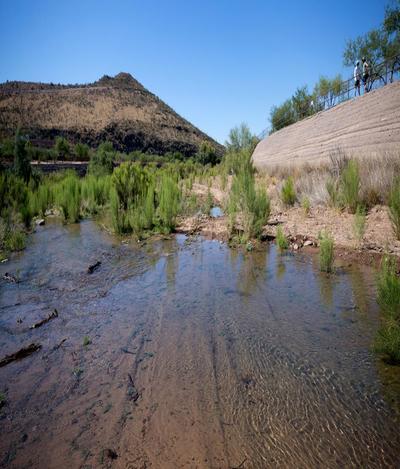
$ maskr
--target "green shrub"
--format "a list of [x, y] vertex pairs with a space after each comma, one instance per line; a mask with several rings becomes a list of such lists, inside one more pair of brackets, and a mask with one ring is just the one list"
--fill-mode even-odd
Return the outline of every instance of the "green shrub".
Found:
[[78, 221], [80, 217], [80, 205], [81, 201], [80, 192], [80, 182], [75, 172], [69, 172], [57, 185], [55, 189], [55, 202], [61, 209], [63, 217], [66, 222], [71, 222], [73, 223]]
[[308, 197], [307, 196], [303, 196], [301, 203], [303, 209], [306, 216], [308, 216], [310, 212], [310, 201]]
[[160, 227], [163, 231], [169, 233], [175, 228], [175, 220], [178, 213], [179, 207], [180, 194], [178, 185], [174, 179], [168, 174], [164, 173], [159, 182], [157, 215]]
[[336, 180], [332, 178], [330, 178], [326, 183], [326, 188], [329, 198], [329, 204], [333, 207], [338, 207], [340, 204], [340, 196], [338, 186], [338, 184]]
[[111, 176], [98, 176], [88, 175], [82, 180], [81, 184], [82, 204], [86, 212], [90, 214], [97, 214], [101, 208], [108, 204], [110, 196], [111, 180]]
[[57, 158], [62, 158], [60, 159], [65, 160], [70, 153], [70, 147], [69, 143], [64, 137], [58, 136], [55, 141], [54, 150], [57, 155]]
[[379, 329], [375, 338], [373, 348], [376, 353], [382, 354], [387, 357], [388, 361], [395, 363], [400, 363], [400, 327], [398, 323], [394, 321], [388, 321]]
[[319, 260], [320, 266], [320, 271], [330, 273], [333, 271], [334, 253], [334, 242], [332, 237], [325, 233], [323, 233], [319, 236], [320, 242]]
[[77, 157], [80, 161], [86, 161], [89, 157], [89, 152], [90, 150], [88, 145], [83, 143], [80, 143], [80, 142], [76, 144], [74, 148], [74, 152]]
[[51, 185], [47, 182], [43, 182], [45, 183], [40, 184], [37, 190], [31, 193], [30, 199], [30, 203], [31, 211], [33, 215], [39, 215], [44, 216], [47, 209], [51, 207], [53, 201]]
[[282, 186], [281, 192], [281, 196], [283, 203], [287, 206], [293, 206], [296, 200], [296, 194], [294, 186], [294, 182], [292, 177], [288, 177], [284, 182]]
[[343, 201], [344, 205], [348, 208], [351, 213], [355, 213], [358, 206], [360, 202], [359, 189], [360, 191], [360, 179], [358, 165], [355, 160], [349, 160], [340, 177], [340, 186], [341, 194]]
[[395, 235], [398, 241], [400, 238], [400, 177], [394, 184], [391, 190], [389, 198], [389, 213]]
[[378, 302], [387, 317], [390, 317], [396, 319], [400, 319], [400, 278], [396, 272], [396, 258], [386, 255], [382, 258], [382, 262], [380, 272], [378, 278]]
[[15, 136], [14, 153], [14, 172], [17, 177], [27, 182], [29, 181], [31, 174], [31, 167], [30, 162], [29, 155], [26, 148], [26, 141], [21, 135], [19, 129], [18, 129]]
[[109, 142], [105, 142], [100, 145], [95, 153], [91, 156], [90, 161], [88, 167], [88, 173], [97, 176], [102, 176], [110, 174], [113, 172], [113, 163], [116, 156], [116, 153], [111, 143]]
[[355, 236], [359, 243], [360, 242], [361, 242], [365, 232], [366, 222], [366, 217], [365, 210], [360, 206], [358, 206], [356, 212], [354, 216], [353, 227], [353, 231]]
[[280, 225], [277, 229], [276, 238], [276, 242], [278, 247], [281, 251], [284, 250], [288, 249], [289, 245], [288, 241], [282, 230], [281, 226]]
[[25, 233], [17, 229], [13, 229], [8, 233], [6, 238], [5, 241], [5, 248], [10, 251], [19, 251], [24, 249], [26, 245], [26, 237]]

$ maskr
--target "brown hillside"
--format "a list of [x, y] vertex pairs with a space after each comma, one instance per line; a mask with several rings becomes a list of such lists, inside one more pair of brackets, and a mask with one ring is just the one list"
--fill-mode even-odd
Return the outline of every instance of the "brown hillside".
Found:
[[50, 147], [56, 136], [61, 135], [73, 143], [80, 141], [95, 147], [105, 140], [111, 141], [118, 150], [128, 152], [136, 150], [159, 154], [164, 154], [171, 151], [179, 151], [186, 155], [192, 155], [204, 139], [211, 142], [220, 154], [224, 148], [180, 116], [167, 105], [144, 87], [128, 73], [121, 73], [113, 77], [105, 76], [96, 82], [88, 85], [61, 85], [21, 82], [8, 82], [0, 85], [0, 138], [12, 136], [18, 125], [29, 134], [31, 141], [39, 146]]
[[259, 143], [253, 154], [253, 161], [258, 168], [268, 168], [285, 165], [293, 166], [299, 164], [326, 161], [332, 151], [340, 148], [350, 155], [360, 158], [373, 155], [381, 155], [387, 152], [400, 152], [400, 82], [396, 82], [362, 96], [343, 103], [329, 110], [324, 111], [278, 131], [267, 137]]

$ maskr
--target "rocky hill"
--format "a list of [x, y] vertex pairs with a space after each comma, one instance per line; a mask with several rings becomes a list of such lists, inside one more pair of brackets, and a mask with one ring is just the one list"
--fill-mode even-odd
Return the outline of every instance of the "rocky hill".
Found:
[[362, 158], [375, 155], [381, 155], [387, 152], [400, 154], [400, 82], [396, 82], [362, 96], [340, 104], [329, 110], [324, 111], [278, 131], [267, 137], [260, 142], [253, 153], [253, 161], [258, 168], [268, 168], [285, 165], [293, 166], [305, 163], [316, 163], [327, 161], [331, 152], [341, 149], [351, 156]]
[[120, 73], [114, 77], [104, 76], [96, 82], [85, 85], [61, 85], [25, 82], [7, 82], [0, 85], [0, 138], [8, 137], [14, 134], [16, 128], [20, 126], [27, 133], [34, 144], [43, 147], [51, 147], [56, 136], [65, 136], [71, 143], [84, 142], [94, 147], [107, 140], [112, 142], [117, 150], [127, 152], [135, 150], [158, 154], [164, 154], [168, 152], [178, 151], [188, 156], [195, 153], [202, 140], [209, 141], [221, 155], [223, 151], [223, 147], [179, 115], [155, 95], [150, 92], [128, 73]]

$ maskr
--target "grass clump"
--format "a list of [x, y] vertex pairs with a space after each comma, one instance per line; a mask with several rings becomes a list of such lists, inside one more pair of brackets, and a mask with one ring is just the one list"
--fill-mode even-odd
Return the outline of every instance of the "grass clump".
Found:
[[70, 222], [74, 223], [79, 221], [80, 215], [81, 192], [80, 181], [74, 171], [68, 171], [65, 176], [55, 187], [55, 202], [60, 208], [65, 222]]
[[158, 223], [162, 232], [166, 233], [170, 233], [175, 227], [176, 216], [177, 216], [179, 209], [180, 193], [178, 184], [170, 174], [164, 173], [161, 177], [159, 182], [157, 215]]
[[247, 242], [251, 238], [261, 236], [263, 226], [267, 223], [270, 213], [270, 202], [265, 190], [261, 188], [255, 188], [254, 168], [250, 159], [251, 155], [248, 150], [235, 151], [235, 156], [230, 158], [230, 163], [235, 162], [232, 166], [235, 170], [232, 181], [232, 185], [227, 209], [232, 233], [239, 225], [241, 233], [240, 237], [243, 242]]
[[395, 235], [397, 240], [400, 240], [400, 178], [398, 178], [393, 185], [390, 192], [389, 201], [389, 213]]
[[301, 201], [301, 205], [304, 211], [305, 216], [308, 216], [310, 212], [311, 205], [310, 203], [310, 199], [306, 196], [304, 196]]
[[23, 250], [26, 246], [26, 236], [24, 232], [17, 229], [14, 229], [9, 232], [6, 236], [4, 243], [5, 248], [9, 251], [19, 251]]
[[84, 336], [83, 341], [83, 346], [86, 347], [91, 344], [91, 338], [90, 340], [89, 336]]
[[365, 209], [362, 208], [364, 207], [358, 206], [356, 212], [354, 216], [353, 227], [353, 231], [356, 238], [359, 243], [361, 242], [365, 232], [366, 224], [366, 216]]
[[296, 193], [294, 185], [294, 182], [292, 177], [288, 177], [284, 182], [282, 186], [281, 192], [281, 196], [283, 203], [287, 206], [293, 206], [296, 200]]
[[385, 255], [382, 261], [381, 268], [378, 279], [378, 302], [384, 314], [383, 323], [376, 335], [373, 347], [376, 353], [382, 354], [389, 362], [396, 363], [400, 363], [400, 278], [396, 272], [396, 258]]
[[276, 238], [276, 242], [278, 247], [281, 251], [288, 249], [289, 245], [288, 241], [286, 237], [283, 232], [282, 228], [279, 226], [277, 230]]
[[341, 195], [344, 206], [348, 208], [351, 213], [355, 213], [359, 205], [360, 199], [359, 193], [360, 189], [360, 178], [358, 165], [355, 160], [349, 160], [344, 168], [340, 177], [340, 185]]
[[329, 273], [333, 272], [334, 252], [334, 243], [333, 239], [330, 235], [326, 233], [322, 233], [319, 237], [320, 241], [319, 262], [320, 266], [320, 270], [323, 272]]

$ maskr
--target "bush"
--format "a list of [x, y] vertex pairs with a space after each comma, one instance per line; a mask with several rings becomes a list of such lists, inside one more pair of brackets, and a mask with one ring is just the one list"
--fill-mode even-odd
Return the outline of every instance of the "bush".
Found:
[[232, 185], [228, 205], [228, 212], [230, 220], [231, 230], [235, 227], [236, 215], [239, 215], [242, 227], [244, 241], [248, 241], [250, 238], [260, 236], [263, 226], [267, 223], [270, 213], [270, 202], [265, 191], [261, 189], [256, 189], [255, 184], [254, 171], [248, 150], [239, 152], [231, 161], [235, 161], [235, 173], [232, 181]]
[[308, 216], [310, 212], [310, 201], [308, 197], [306, 196], [305, 195], [302, 199], [301, 204], [303, 209], [306, 216]]
[[25, 181], [25, 182], [29, 182], [31, 174], [31, 169], [29, 156], [26, 147], [26, 140], [20, 135], [20, 131], [18, 129], [15, 136], [14, 153], [14, 172], [17, 177]]
[[319, 256], [320, 270], [323, 272], [330, 273], [333, 271], [334, 253], [334, 242], [332, 237], [325, 233], [322, 233], [319, 238], [320, 240], [320, 247]]
[[366, 217], [365, 210], [360, 206], [358, 206], [356, 212], [354, 216], [353, 227], [353, 231], [356, 238], [358, 242], [361, 242], [365, 232], [366, 222]]
[[288, 249], [289, 245], [288, 241], [282, 230], [281, 226], [279, 226], [277, 230], [276, 237], [276, 242], [278, 247], [281, 251], [284, 250]]
[[74, 152], [77, 158], [81, 161], [86, 161], [89, 157], [89, 152], [90, 150], [88, 145], [79, 142], [79, 143], [76, 144], [74, 148]]
[[88, 168], [88, 173], [97, 176], [102, 176], [112, 174], [113, 170], [113, 164], [116, 154], [111, 143], [109, 142], [103, 142], [98, 148], [96, 152], [92, 156], [89, 163]]
[[66, 222], [75, 222], [79, 221], [80, 215], [80, 204], [81, 200], [80, 195], [80, 181], [74, 172], [69, 172], [60, 183], [58, 183], [55, 189], [55, 202], [61, 209], [63, 217]]
[[54, 150], [57, 155], [57, 157], [62, 159], [62, 161], [66, 159], [70, 152], [70, 146], [68, 141], [63, 137], [58, 136], [55, 141]]
[[106, 205], [109, 201], [110, 196], [111, 180], [111, 176], [104, 176], [96, 177], [92, 175], [87, 175], [82, 181], [81, 185], [82, 205], [85, 211], [90, 214], [94, 214], [98, 213], [100, 209]]
[[294, 182], [292, 177], [288, 177], [284, 182], [282, 186], [281, 192], [281, 196], [283, 203], [287, 206], [293, 206], [296, 200], [296, 194], [294, 186]]
[[360, 191], [360, 179], [358, 166], [357, 162], [353, 160], [349, 160], [341, 175], [340, 179], [340, 183], [341, 195], [343, 200], [343, 204], [348, 208], [351, 213], [355, 213], [360, 202], [359, 189]]
[[9, 232], [5, 240], [5, 247], [7, 250], [14, 251], [19, 251], [24, 249], [26, 245], [26, 237], [25, 233], [17, 229], [16, 229]]
[[396, 319], [400, 319], [400, 279], [396, 272], [396, 258], [386, 255], [385, 255], [382, 260], [381, 268], [378, 279], [378, 302], [387, 317], [390, 317]]
[[394, 184], [391, 190], [389, 198], [389, 213], [395, 235], [397, 240], [400, 240], [400, 177]]
[[158, 193], [158, 203], [157, 214], [161, 230], [167, 233], [171, 232], [175, 226], [175, 221], [179, 208], [179, 204], [180, 194], [178, 185], [170, 175], [164, 173], [160, 179]]
[[390, 362], [398, 364], [400, 361], [400, 327], [398, 323], [394, 321], [389, 321], [379, 329], [375, 338], [373, 348], [376, 353], [382, 354], [386, 356]]
[[205, 165], [209, 164], [214, 165], [216, 164], [218, 159], [217, 156], [215, 149], [211, 143], [207, 141], [203, 141], [200, 145], [199, 149], [196, 155], [196, 160], [201, 164]]
[[326, 188], [329, 198], [329, 202], [332, 207], [338, 207], [340, 203], [340, 199], [338, 185], [337, 181], [332, 178], [330, 178], [326, 183]]

